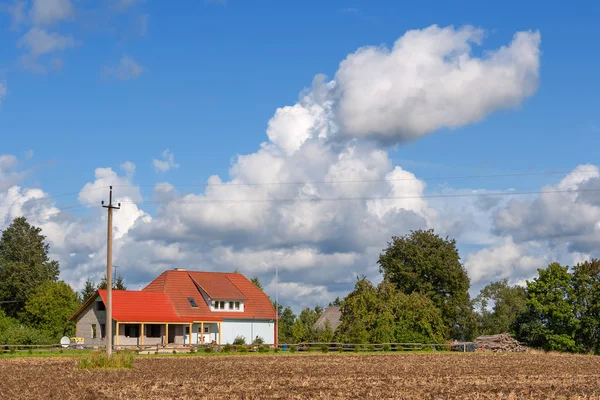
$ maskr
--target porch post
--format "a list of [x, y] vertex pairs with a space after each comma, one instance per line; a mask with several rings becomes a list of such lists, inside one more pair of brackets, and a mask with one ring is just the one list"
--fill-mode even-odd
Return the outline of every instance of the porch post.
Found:
[[115, 337], [115, 346], [118, 346], [119, 332], [119, 323], [117, 320], [116, 324]]
[[145, 333], [144, 328], [144, 324], [142, 321], [141, 326], [141, 345], [144, 345], [144, 341]]
[[168, 333], [169, 335], [168, 329], [169, 325], [167, 322], [165, 325], [165, 345], [168, 345]]
[[221, 344], [222, 332], [222, 322], [219, 322], [218, 327], [219, 330], [218, 335], [218, 342], [219, 346]]
[[204, 322], [201, 322], [201, 343], [204, 344]]
[[190, 342], [187, 344], [191, 346], [192, 342], [192, 323], [190, 323], [189, 326], [189, 339], [188, 341]]

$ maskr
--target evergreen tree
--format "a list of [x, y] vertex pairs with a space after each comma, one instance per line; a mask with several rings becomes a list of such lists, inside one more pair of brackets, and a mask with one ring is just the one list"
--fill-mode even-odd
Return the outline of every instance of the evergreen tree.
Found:
[[82, 302], [85, 302], [96, 292], [97, 288], [94, 282], [88, 279], [85, 284], [84, 288], [81, 292], [80, 295]]

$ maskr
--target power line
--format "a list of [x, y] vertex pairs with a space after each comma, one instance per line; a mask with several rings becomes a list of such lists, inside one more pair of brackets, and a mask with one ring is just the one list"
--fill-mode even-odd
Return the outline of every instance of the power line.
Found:
[[[551, 171], [533, 172], [511, 173], [499, 174], [477, 175], [448, 176], [442, 177], [423, 177], [388, 179], [354, 180], [334, 180], [312, 181], [271, 182], [257, 182], [251, 183], [230, 182], [210, 184], [194, 184], [170, 185], [174, 187], [217, 187], [250, 186], [290, 185], [321, 184], [341, 184], [364, 183], [392, 182], [409, 181], [418, 181], [468, 179], [474, 179], [512, 177], [555, 175], [598, 173], [598, 170], [583, 170], [579, 171]], [[147, 187], [155, 187], [155, 185], [119, 185], [114, 188]]]
[[21, 201], [16, 201], [9, 203], [0, 204], [0, 208], [10, 207], [10, 206], [18, 204], [25, 204], [33, 202], [37, 202], [56, 198], [69, 196], [91, 191], [105, 189], [109, 186], [104, 186], [102, 187], [94, 188], [81, 190], [76, 192], [65, 193], [61, 194], [32, 199]]
[[600, 192], [600, 189], [577, 189], [575, 190], [554, 190], [536, 191], [514, 192], [467, 193], [428, 195], [394, 196], [349, 197], [325, 198], [287, 198], [265, 199], [222, 199], [191, 201], [179, 201], [175, 200], [167, 201], [152, 200], [137, 202], [122, 202], [122, 204], [192, 204], [215, 203], [238, 203], [242, 204], [249, 203], [293, 202], [314, 202], [337, 201], [389, 200], [414, 199], [456, 198], [467, 197], [511, 196], [545, 194], [567, 193]]

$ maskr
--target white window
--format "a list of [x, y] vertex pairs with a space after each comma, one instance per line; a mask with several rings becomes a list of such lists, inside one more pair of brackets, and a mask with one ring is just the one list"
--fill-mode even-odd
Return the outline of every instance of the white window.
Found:
[[229, 310], [233, 310], [234, 308], [234, 302], [230, 301], [229, 304]]
[[225, 301], [220, 301], [219, 304], [220, 302], [219, 307], [222, 310], [226, 309], [225, 308]]
[[236, 302], [235, 303], [235, 310], [239, 310], [240, 308], [240, 302], [238, 301]]

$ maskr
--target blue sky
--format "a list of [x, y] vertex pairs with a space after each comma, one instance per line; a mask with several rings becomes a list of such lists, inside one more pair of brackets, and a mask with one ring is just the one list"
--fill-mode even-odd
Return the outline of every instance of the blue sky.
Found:
[[[122, 178], [126, 175], [120, 165], [128, 160], [136, 166], [134, 175], [127, 182], [139, 190], [138, 209], [159, 221], [168, 214], [156, 205], [139, 203], [153, 198], [156, 182], [170, 182], [181, 193], [202, 194], [202, 188], [183, 185], [204, 185], [212, 174], [225, 181], [237, 155], [254, 154], [268, 138], [265, 132], [277, 108], [297, 104], [301, 90], [310, 87], [314, 76], [321, 73], [333, 80], [343, 60], [363, 46], [391, 46], [409, 30], [423, 30], [432, 25], [459, 29], [467, 24], [483, 30], [482, 46], [473, 45], [469, 57], [480, 58], [510, 44], [516, 32], [539, 32], [541, 40], [535, 91], [508, 107], [495, 107], [480, 120], [469, 121], [456, 128], [439, 127], [411, 141], [398, 140], [390, 145], [376, 145], [388, 155], [390, 162], [426, 181], [425, 195], [447, 190], [541, 190], [544, 185], [555, 185], [578, 165], [598, 163], [594, 149], [600, 146], [598, 54], [595, 50], [600, 31], [597, 23], [600, 7], [596, 2], [538, 2], [424, 1], [416, 5], [390, 1], [283, 2], [279, 1], [180, 1], [176, 3], [145, 0], [111, 0], [100, 6], [90, 1], [49, 0], [52, 6], [35, 14], [36, 2], [2, 1], [0, 20], [0, 81], [7, 92], [0, 96], [0, 153], [17, 157], [10, 173], [19, 173], [19, 188], [40, 188], [46, 196], [79, 192], [86, 183], [98, 182], [95, 168], [110, 168]], [[522, 257], [546, 257], [571, 260], [572, 241], [550, 245], [547, 238], [519, 235], [497, 221], [502, 210], [492, 210], [488, 216], [472, 217], [489, 223], [483, 229], [496, 238], [484, 243], [462, 240], [465, 253], [499, 245], [509, 239], [518, 247], [517, 238], [527, 236], [533, 247], [522, 250]], [[230, 234], [229, 240], [201, 235], [203, 243], [217, 241], [222, 247], [259, 252], [317, 248], [321, 257], [332, 253], [318, 245], [333, 239], [271, 244], [234, 241], [250, 233], [231, 226], [202, 225], [204, 220], [188, 226]], [[28, 49], [23, 40], [34, 28], [69, 39], [63, 49]], [[332, 278], [303, 281], [290, 268], [289, 279], [306, 288], [307, 296], [332, 297], [339, 282]], [[91, 264], [80, 261], [63, 261], [64, 269], [85, 271], [63, 275], [77, 286], [87, 274], [99, 275], [102, 263]], [[373, 251], [363, 251], [345, 269], [335, 270], [338, 275], [373, 270]], [[551, 171], [565, 174], [494, 178], [430, 180], [424, 178]], [[96, 232], [95, 215], [77, 213], [69, 223], [81, 225], [81, 231]], [[130, 282], [142, 282], [167, 262], [158, 262], [146, 275], [142, 265], [131, 266]], [[152, 163], [168, 148], [176, 165], [158, 173]], [[76, 194], [51, 201], [47, 207], [61, 207], [81, 203]], [[432, 209], [444, 209], [447, 199], [429, 200]], [[248, 271], [270, 279], [272, 270], [267, 268]], [[152, 239], [171, 245], [179, 239], [169, 236]], [[207, 262], [207, 268], [226, 269], [232, 265]], [[473, 204], [455, 206], [470, 216], [480, 214], [466, 210]], [[425, 226], [454, 233], [429, 221]], [[537, 200], [529, 196], [523, 211]], [[64, 247], [63, 256], [77, 251]], [[128, 232], [135, 243], [144, 241]], [[256, 183], [266, 174], [254, 174]], [[516, 274], [515, 282], [527, 276]]]

